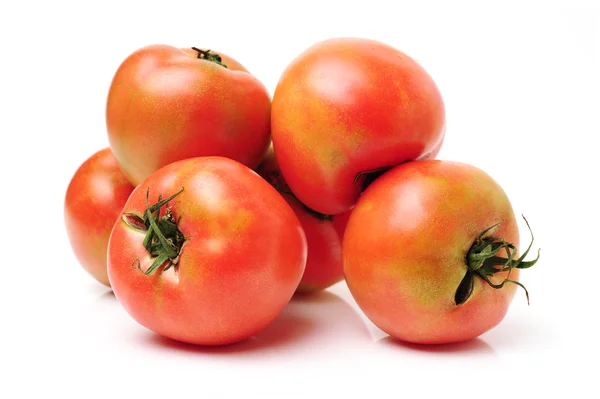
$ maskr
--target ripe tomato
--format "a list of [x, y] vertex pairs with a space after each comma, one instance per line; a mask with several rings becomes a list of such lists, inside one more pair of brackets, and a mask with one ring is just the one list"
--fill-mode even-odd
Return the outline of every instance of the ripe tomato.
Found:
[[115, 222], [119, 216], [126, 201], [134, 188], [122, 173], [117, 162], [108, 147], [94, 154], [81, 165], [73, 176], [67, 189], [64, 206], [64, 217], [69, 240], [76, 257], [85, 270], [94, 278], [105, 285], [109, 285], [107, 273], [107, 249], [110, 233]]
[[147, 328], [172, 339], [195, 344], [214, 345], [228, 344], [248, 338], [270, 324], [290, 300], [302, 276], [306, 260], [306, 241], [297, 217], [276, 190], [254, 172], [238, 162], [223, 157], [202, 157], [180, 161], [162, 168], [142, 182], [134, 191], [125, 205], [122, 218], [114, 225], [109, 244], [108, 265], [109, 277], [116, 297], [133, 318]]
[[476, 337], [497, 325], [504, 317], [518, 285], [519, 269], [533, 265], [538, 260], [527, 262], [523, 260], [529, 249], [518, 259], [519, 232], [510, 202], [502, 188], [486, 173], [470, 165], [445, 161], [427, 160], [402, 164], [384, 174], [365, 190], [355, 207], [348, 223], [343, 245], [344, 273], [351, 293], [367, 316], [384, 331], [399, 339], [416, 343], [446, 343], [466, 340]]
[[295, 59], [284, 72], [275, 90], [272, 112], [272, 139], [282, 172], [295, 195], [310, 208], [325, 214], [336, 214], [349, 210], [354, 204], [369, 179], [368, 174], [406, 161], [425, 157], [440, 147], [445, 129], [445, 112], [442, 98], [435, 83], [425, 70], [409, 56], [389, 46], [375, 41], [363, 39], [339, 38], [321, 42], [311, 47]]
[[136, 185], [160, 167], [176, 161], [198, 156], [218, 155], [234, 159], [252, 168], [256, 167], [266, 152], [270, 139], [270, 97], [264, 85], [254, 77], [240, 64], [231, 58], [208, 50], [181, 49], [164, 45], [152, 45], [134, 52], [119, 67], [113, 79], [107, 99], [106, 119], [110, 145], [126, 176]]
[[310, 293], [320, 291], [343, 279], [342, 248], [342, 241], [345, 228], [351, 211], [333, 216], [320, 214], [308, 208], [299, 201], [290, 190], [281, 174], [272, 146], [263, 161], [256, 170], [265, 179], [279, 191], [294, 211], [300, 222], [306, 236], [308, 252], [305, 271], [296, 292], [303, 293]]

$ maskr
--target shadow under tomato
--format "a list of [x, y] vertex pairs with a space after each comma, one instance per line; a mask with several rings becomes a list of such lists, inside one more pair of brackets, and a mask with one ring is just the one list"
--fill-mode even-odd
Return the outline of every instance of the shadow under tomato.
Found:
[[256, 335], [240, 342], [228, 345], [216, 346], [207, 346], [195, 345], [181, 342], [150, 332], [147, 333], [147, 343], [172, 350], [177, 350], [186, 352], [224, 354], [240, 353], [290, 345], [302, 339], [313, 328], [311, 320], [296, 314], [292, 311], [286, 308], [273, 323]]
[[394, 348], [401, 350], [428, 353], [444, 354], [465, 353], [487, 356], [497, 356], [497, 354], [491, 346], [481, 338], [477, 338], [466, 341], [446, 344], [418, 344], [401, 341], [390, 336], [387, 336], [377, 341], [377, 343], [390, 348]]
[[545, 319], [538, 314], [528, 314], [525, 312], [516, 312], [508, 315], [500, 324], [484, 334], [483, 337], [493, 343], [496, 348], [503, 350], [510, 348], [515, 351], [527, 351], [529, 348], [537, 346], [552, 345], [557, 330], [555, 325], [551, 324], [548, 319]]
[[114, 293], [111, 289], [107, 289], [109, 290], [107, 291], [98, 297], [97, 301], [100, 302], [118, 302]]
[[363, 343], [368, 344], [371, 340], [369, 332], [362, 320], [360, 314], [348, 303], [342, 299], [336, 294], [327, 290], [311, 294], [297, 294], [292, 298], [291, 305], [296, 307], [305, 314], [311, 317], [315, 320], [317, 326], [315, 339], [319, 341], [332, 341], [332, 344], [339, 344], [349, 340], [355, 341], [357, 344]]
[[110, 287], [95, 281], [89, 283], [88, 292], [93, 296], [97, 296], [95, 297], [99, 298], [109, 293], [112, 293], [112, 288]]
[[[146, 332], [145, 340], [148, 344], [167, 349], [193, 353], [216, 354], [239, 354], [247, 352], [280, 350], [285, 347], [287, 351], [298, 349], [318, 348], [318, 344], [332, 335], [347, 335], [352, 331], [365, 336], [368, 340], [368, 334], [360, 318], [352, 308], [335, 294], [326, 291], [309, 295], [294, 296], [290, 302], [274, 322], [265, 329], [249, 339], [229, 345], [219, 346], [201, 346], [179, 342], [150, 332]], [[329, 341], [336, 342], [337, 336]]]

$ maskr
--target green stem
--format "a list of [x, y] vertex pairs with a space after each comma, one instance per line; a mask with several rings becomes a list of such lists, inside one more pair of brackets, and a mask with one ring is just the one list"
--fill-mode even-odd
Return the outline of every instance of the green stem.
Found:
[[228, 68], [226, 64], [223, 63], [222, 58], [219, 54], [212, 52], [211, 54], [211, 50], [203, 50], [196, 47], [190, 47], [198, 53], [196, 58], [206, 60], [212, 62], [225, 68]]
[[[499, 223], [493, 225], [484, 230], [479, 234], [466, 255], [466, 262], [468, 269], [467, 275], [473, 274], [479, 277], [494, 289], [502, 289], [506, 283], [511, 283], [522, 287], [525, 291], [528, 303], [529, 305], [529, 294], [525, 286], [521, 283], [515, 280], [510, 279], [510, 274], [513, 269], [524, 269], [533, 266], [539, 259], [539, 249], [537, 257], [533, 260], [529, 261], [524, 260], [531, 249], [534, 239], [533, 233], [527, 219], [523, 216], [531, 235], [531, 241], [528, 247], [525, 251], [518, 259], [514, 259], [518, 251], [515, 245], [495, 236], [486, 236], [490, 231], [499, 225]], [[464, 286], [469, 283], [463, 279], [456, 292], [455, 297], [455, 303], [458, 305], [465, 302], [473, 291]], [[497, 273], [508, 271], [508, 274], [504, 280], [499, 283], [493, 283], [490, 278]], [[507, 256], [497, 256], [501, 251], [505, 252]]]
[[[164, 271], [173, 266], [177, 265], [182, 247], [185, 241], [185, 237], [178, 227], [172, 211], [167, 204], [184, 191], [183, 186], [182, 189], [174, 194], [163, 200], [160, 194], [157, 202], [151, 205], [149, 201], [149, 189], [147, 190], [146, 197], [147, 208], [144, 211], [144, 215], [143, 219], [132, 214], [125, 214], [123, 218], [129, 226], [146, 233], [143, 242], [143, 246], [154, 260], [150, 267], [146, 271], [142, 271], [145, 275], [149, 275], [167, 262]], [[140, 262], [137, 258], [133, 263], [141, 272]], [[163, 206], [166, 206], [165, 214], [161, 217], [161, 210]]]

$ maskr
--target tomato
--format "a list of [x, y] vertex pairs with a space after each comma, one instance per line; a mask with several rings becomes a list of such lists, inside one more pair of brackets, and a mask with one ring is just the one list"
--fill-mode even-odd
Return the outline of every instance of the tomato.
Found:
[[215, 155], [234, 159], [252, 168], [256, 167], [266, 152], [270, 141], [270, 97], [264, 85], [254, 77], [239, 63], [226, 55], [208, 50], [181, 49], [164, 45], [151, 45], [138, 50], [125, 59], [116, 72], [109, 90], [106, 112], [106, 121], [110, 145], [124, 172], [131, 182], [137, 184], [161, 167], [176, 161], [193, 157]]
[[429, 74], [415, 61], [407, 55], [385, 44], [371, 40], [348, 38], [338, 38], [317, 43], [299, 56], [287, 67], [279, 81], [274, 94], [272, 109], [272, 139], [282, 172], [289, 186], [299, 200], [318, 212], [326, 214], [337, 214], [351, 209], [368, 180], [371, 172], [376, 173], [406, 161], [426, 157], [440, 147], [445, 129], [445, 110], [441, 94]]
[[384, 174], [365, 190], [352, 212], [344, 237], [343, 252], [345, 278], [355, 300], [371, 321], [392, 336], [404, 341], [433, 344], [463, 341], [476, 337], [500, 323], [507, 311], [519, 282], [519, 269], [529, 267], [537, 261], [523, 261], [529, 249], [519, 259], [518, 252], [519, 232], [511, 204], [503, 189], [486, 173], [470, 165], [446, 161], [426, 160], [402, 164]]
[[134, 319], [147, 328], [172, 339], [194, 344], [217, 345], [233, 343], [254, 335], [273, 321], [290, 300], [302, 276], [306, 260], [306, 241], [297, 217], [278, 192], [252, 170], [233, 160], [220, 157], [200, 157], [173, 163], [152, 174], [135, 189], [125, 205], [122, 218], [115, 224], [109, 243], [108, 262], [109, 277], [116, 297]]
[[117, 162], [108, 147], [94, 154], [81, 165], [73, 176], [67, 189], [64, 205], [64, 216], [68, 238], [78, 261], [89, 274], [103, 284], [109, 285], [107, 273], [107, 249], [110, 233], [115, 222], [119, 216], [126, 201], [134, 188], [121, 171]]
[[351, 211], [334, 216], [320, 214], [307, 207], [298, 200], [289, 189], [280, 171], [272, 146], [263, 161], [256, 170], [259, 174], [273, 185], [282, 195], [294, 211], [300, 222], [306, 236], [308, 252], [305, 271], [296, 292], [301, 293], [311, 293], [323, 290], [328, 287], [343, 279], [342, 248], [343, 234]]
[[305, 271], [296, 292], [301, 293], [312, 293], [323, 290], [342, 280], [343, 278], [342, 247], [344, 230], [350, 215], [350, 211], [331, 216], [323, 215], [315, 215], [296, 199], [296, 203], [292, 207], [299, 219], [304, 230], [307, 240], [308, 253]]

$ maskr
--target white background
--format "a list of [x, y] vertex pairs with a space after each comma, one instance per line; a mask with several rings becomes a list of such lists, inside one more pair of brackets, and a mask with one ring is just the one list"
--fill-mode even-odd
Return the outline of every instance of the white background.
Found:
[[[598, 138], [600, 131], [600, 12], [582, 2], [502, 2], [497, 8], [452, 0], [446, 5], [429, 2], [402, 3], [370, 0], [358, 2], [308, 1], [192, 1], [181, 3], [173, 0], [136, 2], [2, 2], [0, 9], [0, 107], [3, 270], [0, 280], [0, 398], [65, 396], [70, 397], [321, 397], [521, 397], [553, 393], [590, 398], [597, 382], [600, 330], [598, 233]], [[136, 48], [153, 43], [214, 48], [236, 57], [273, 92], [280, 73], [293, 58], [316, 41], [336, 36], [357, 36], [383, 40], [416, 58], [436, 80], [446, 102], [448, 131], [440, 158], [472, 163], [491, 174], [506, 190], [517, 214], [527, 215], [543, 253], [539, 264], [521, 275], [531, 294], [531, 307], [520, 290], [502, 324], [470, 343], [438, 347], [418, 347], [391, 341], [361, 314], [343, 282], [313, 299], [294, 300], [273, 325], [250, 341], [224, 348], [197, 348], [162, 339], [133, 322], [109, 291], [86, 274], [72, 255], [63, 226], [63, 196], [73, 172], [90, 154], [108, 145], [103, 110], [111, 78], [121, 61]]]

